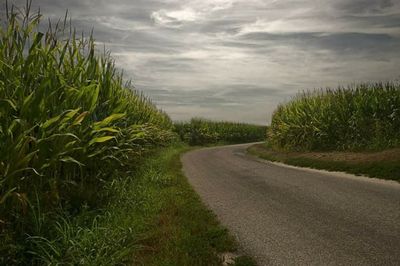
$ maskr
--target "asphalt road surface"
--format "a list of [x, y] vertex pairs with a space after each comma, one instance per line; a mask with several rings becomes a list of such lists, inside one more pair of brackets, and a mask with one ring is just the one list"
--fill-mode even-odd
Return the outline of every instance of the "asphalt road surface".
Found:
[[203, 149], [190, 152], [182, 157], [184, 171], [190, 182], [202, 199], [216, 214], [221, 222], [236, 236], [245, 252], [253, 256], [260, 265], [400, 265], [400, 184], [393, 181], [386, 181], [337, 173], [327, 173], [322, 171], [301, 169], [274, 164], [246, 155], [247, 144]]

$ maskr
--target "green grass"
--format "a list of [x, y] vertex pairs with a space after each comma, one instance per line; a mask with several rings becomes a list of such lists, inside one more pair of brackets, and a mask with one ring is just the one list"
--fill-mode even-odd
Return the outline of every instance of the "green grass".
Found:
[[[113, 182], [109, 184], [109, 192], [111, 196], [108, 203], [101, 210], [83, 212], [72, 218], [68, 215], [59, 215], [57, 222], [47, 229], [46, 235], [30, 237], [26, 240], [30, 243], [31, 264], [110, 265], [126, 264], [139, 265], [221, 265], [220, 253], [231, 251], [235, 251], [237, 247], [235, 241], [225, 228], [221, 226], [212, 212], [206, 208], [188, 183], [181, 170], [180, 154], [188, 150], [188, 146], [179, 145], [160, 150], [144, 161], [134, 175], [128, 178], [115, 178]], [[238, 257], [235, 265], [255, 265], [249, 257]]]
[[252, 266], [256, 265], [256, 263], [254, 259], [248, 256], [239, 256], [241, 257], [237, 257], [234, 261], [234, 265], [237, 266]]
[[267, 160], [280, 162], [291, 165], [302, 167], [306, 167], [331, 171], [338, 171], [345, 172], [357, 175], [361, 175], [383, 179], [400, 181], [400, 159], [392, 161], [359, 162], [337, 161], [329, 161], [321, 159], [311, 158], [307, 158], [301, 152], [293, 153], [282, 151], [276, 151], [268, 145], [254, 145], [248, 148], [248, 152], [251, 154]]
[[[145, 186], [149, 188], [153, 187], [153, 200], [158, 209], [152, 209], [155, 215], [152, 223], [149, 229], [153, 234], [147, 241], [149, 246], [148, 249], [141, 252], [136, 263], [144, 265], [220, 265], [220, 259], [218, 254], [222, 252], [235, 250], [236, 246], [234, 240], [228, 233], [226, 229], [220, 226], [215, 216], [211, 211], [207, 210], [186, 180], [182, 173], [181, 168], [180, 156], [181, 152], [171, 149], [161, 157], [151, 162], [152, 168], [157, 168], [156, 172], [161, 173], [155, 179], [153, 174], [148, 173], [149, 166], [145, 168], [144, 174], [149, 182]], [[181, 151], [187, 150], [185, 146]]]
[[266, 126], [254, 125], [253, 124], [229, 122], [225, 121], [215, 121], [199, 118], [194, 118], [187, 122], [179, 122], [174, 124], [175, 132], [180, 136], [181, 140], [191, 145], [196, 145], [229, 144], [253, 142], [265, 140], [266, 136]]
[[394, 82], [392, 83], [360, 84], [344, 88], [320, 90], [300, 94], [289, 102], [281, 105], [274, 112], [268, 134], [268, 141], [276, 148], [290, 151], [331, 150], [380, 150], [400, 146], [400, 83]]

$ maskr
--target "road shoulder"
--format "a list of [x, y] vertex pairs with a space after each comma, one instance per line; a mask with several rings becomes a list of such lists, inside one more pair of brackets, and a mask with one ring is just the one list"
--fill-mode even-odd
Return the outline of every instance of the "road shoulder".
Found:
[[369, 177], [388, 180], [400, 181], [400, 150], [396, 149], [378, 152], [359, 153], [353, 152], [307, 152], [303, 153], [299, 152], [287, 152], [271, 150], [264, 142], [250, 146], [247, 150], [248, 154], [272, 162], [281, 166], [288, 166], [300, 168], [317, 169], [322, 173], [327, 171], [332, 172], [337, 176], [358, 177]]

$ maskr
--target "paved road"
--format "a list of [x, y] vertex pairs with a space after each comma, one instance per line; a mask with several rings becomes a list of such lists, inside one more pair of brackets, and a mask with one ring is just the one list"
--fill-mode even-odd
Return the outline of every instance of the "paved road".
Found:
[[244, 250], [254, 256], [260, 265], [400, 265], [400, 184], [394, 182], [322, 172], [314, 170], [295, 169], [261, 161], [244, 154], [248, 144], [204, 149], [189, 152], [182, 157], [184, 171], [190, 182], [206, 204], [215, 212], [222, 223], [227, 226], [238, 239]]

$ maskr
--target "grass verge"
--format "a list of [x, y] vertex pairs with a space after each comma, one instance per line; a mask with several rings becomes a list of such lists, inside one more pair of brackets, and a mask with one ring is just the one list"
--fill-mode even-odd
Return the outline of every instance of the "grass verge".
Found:
[[181, 146], [166, 150], [159, 155], [148, 161], [148, 165], [142, 174], [142, 179], [145, 183], [150, 196], [146, 201], [157, 207], [145, 212], [150, 222], [146, 231], [150, 232], [142, 242], [143, 248], [137, 250], [133, 261], [135, 265], [221, 265], [221, 259], [219, 255], [224, 252], [236, 250], [236, 244], [233, 238], [229, 235], [228, 231], [219, 224], [214, 214], [201, 203], [200, 199], [188, 183], [181, 170], [180, 154], [190, 149], [185, 146]]
[[[35, 264], [138, 265], [222, 265], [221, 253], [236, 251], [237, 245], [234, 239], [225, 228], [220, 225], [214, 214], [203, 205], [200, 199], [190, 186], [181, 170], [180, 154], [190, 149], [185, 145], [180, 144], [169, 148], [165, 148], [157, 152], [144, 161], [130, 178], [115, 179], [109, 186], [109, 203], [100, 210], [83, 212], [72, 218], [67, 214], [60, 214], [57, 222], [52, 224], [45, 236], [32, 236], [28, 238], [30, 248], [29, 252], [32, 256], [31, 262]], [[251, 258], [242, 256], [235, 259], [233, 265], [255, 265]]]
[[376, 152], [293, 152], [277, 151], [265, 144], [257, 144], [249, 147], [247, 151], [251, 154], [270, 161], [276, 161], [295, 166], [306, 167], [331, 171], [340, 171], [358, 175], [363, 175], [376, 178], [400, 181], [400, 149], [394, 149], [386, 151]]

